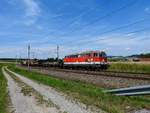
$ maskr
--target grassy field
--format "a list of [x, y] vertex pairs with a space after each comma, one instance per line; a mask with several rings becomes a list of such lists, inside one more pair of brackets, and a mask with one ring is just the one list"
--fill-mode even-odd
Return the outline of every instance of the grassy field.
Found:
[[35, 72], [29, 72], [26, 70], [19, 68], [13, 67], [15, 66], [10, 66], [9, 69], [11, 69], [11, 70], [21, 74], [33, 80], [37, 81], [46, 85], [51, 86], [58, 90], [63, 92], [71, 96], [87, 105], [93, 105], [106, 111], [110, 113], [125, 113], [128, 111], [130, 111], [136, 109], [146, 108], [150, 109], [150, 98], [148, 97], [120, 97], [109, 94], [102, 93], [103, 89], [96, 87], [92, 85], [88, 84], [78, 81], [64, 80], [49, 76], [45, 75]]
[[7, 106], [8, 108], [8, 97], [7, 86], [7, 82], [5, 78], [2, 73], [2, 70], [1, 69], [3, 64], [0, 64], [0, 113], [8, 113], [7, 109], [8, 111]]
[[108, 67], [108, 71], [112, 71], [127, 72], [142, 73], [149, 73], [150, 75], [150, 64], [143, 64], [129, 63], [111, 63], [109, 69]]

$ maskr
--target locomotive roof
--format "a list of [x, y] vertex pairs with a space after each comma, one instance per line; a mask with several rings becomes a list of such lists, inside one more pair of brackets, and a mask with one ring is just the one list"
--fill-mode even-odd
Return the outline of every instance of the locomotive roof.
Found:
[[87, 51], [74, 54], [66, 55], [69, 56], [80, 55], [84, 54], [95, 53], [100, 53], [105, 51], [95, 50], [97, 51]]

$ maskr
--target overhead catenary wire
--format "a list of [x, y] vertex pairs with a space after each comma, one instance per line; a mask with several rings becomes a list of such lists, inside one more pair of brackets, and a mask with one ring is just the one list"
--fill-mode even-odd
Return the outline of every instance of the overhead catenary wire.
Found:
[[105, 19], [105, 18], [110, 16], [123, 10], [135, 4], [138, 0], [134, 0], [130, 2], [119, 8], [114, 10], [99, 18], [96, 19], [96, 21], [95, 19], [93, 23], [90, 23], [86, 24], [86, 26], [96, 23], [104, 19]]
[[[125, 33], [124, 35], [134, 33], [141, 32], [145, 31], [150, 30], [150, 27], [145, 27], [147, 28], [144, 28], [133, 31]], [[83, 43], [81, 44], [86, 43], [86, 45], [88, 44], [92, 44], [92, 43], [100, 40], [104, 40], [100, 38], [99, 38], [97, 39], [96, 39], [92, 41], [91, 40], [89, 41], [84, 41], [77, 43], [79, 44]], [[127, 38], [130, 39], [134, 39], [132, 38]]]
[[[114, 10], [110, 12], [109, 12], [103, 16], [99, 17], [95, 20], [93, 21], [95, 22], [91, 22], [84, 25], [85, 27], [82, 29], [86, 28], [86, 27], [98, 22], [102, 20], [115, 14], [131, 6], [135, 4], [138, 0], [132, 0], [132, 1], [126, 4], [125, 4], [121, 7]], [[124, 29], [131, 26], [139, 23], [142, 22], [149, 20], [150, 19], [142, 19], [144, 20], [137, 21], [126, 25], [120, 26], [119, 27], [108, 30], [105, 31], [99, 34], [99, 35], [103, 35], [104, 34], [113, 32], [119, 30]], [[69, 41], [67, 42], [61, 44], [61, 43], [58, 45], [63, 45], [67, 43], [67, 44], [71, 45], [69, 44], [81, 44], [76, 41]]]
[[[87, 23], [85, 26], [85, 27], [91, 25], [104, 19], [117, 13], [135, 4], [136, 3], [138, 3], [136, 2], [140, 0], [132, 0], [132, 1], [126, 4], [121, 7], [114, 10], [110, 12], [109, 12], [103, 16], [99, 17], [92, 23]], [[75, 42], [74, 41], [70, 41], [62, 44], [61, 43], [58, 45], [63, 45], [67, 43], [67, 44], [71, 44]], [[107, 32], [105, 33], [110, 32], [117, 30], [116, 28], [114, 29], [110, 29], [113, 31], [105, 31]], [[117, 28], [120, 29], [122, 28]], [[105, 34], [104, 32], [103, 34]], [[121, 25], [121, 27], [122, 27], [122, 26]]]
[[[148, 21], [150, 20], [150, 18], [144, 18], [146, 19], [142, 19], [128, 24], [124, 25], [114, 28], [113, 28], [109, 30], [107, 30], [98, 34], [98, 36], [102, 36], [102, 35], [116, 31], [124, 29], [132, 26], [143, 22]], [[134, 31], [126, 33], [126, 34], [139, 32], [143, 31], [147, 29], [150, 29], [148, 28], [150, 27], [146, 28]], [[74, 42], [76, 41], [69, 41], [67, 42], [62, 44], [62, 45], [67, 43], [68, 44], [78, 44]]]
[[[108, 13], [103, 16], [99, 17], [95, 20], [92, 22], [88, 23], [84, 25], [85, 27], [78, 30], [86, 29], [85, 28], [91, 25], [101, 21], [102, 20], [115, 14], [131, 6], [135, 4], [138, 0], [134, 0], [130, 2], [119, 8], [112, 11]], [[71, 33], [74, 32], [73, 30]], [[77, 28], [76, 31], [78, 31]]]
[[[94, 8], [90, 8], [92, 9], [87, 9], [89, 10], [85, 9], [84, 12], [82, 12], [77, 16], [73, 18], [71, 22], [70, 22], [65, 26], [69, 26], [70, 28], [70, 24], [71, 26], [73, 22], [77, 20], [83, 16], [86, 16], [86, 14], [90, 15], [88, 14], [96, 9]], [[102, 1], [104, 2], [100, 5], [100, 8], [104, 7], [106, 3], [107, 2], [107, 3], [111, 1], [111, 0], [107, 1]]]

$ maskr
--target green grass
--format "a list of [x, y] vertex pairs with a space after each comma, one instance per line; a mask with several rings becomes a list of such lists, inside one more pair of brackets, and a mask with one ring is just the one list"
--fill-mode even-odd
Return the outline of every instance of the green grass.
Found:
[[0, 64], [0, 113], [7, 113], [8, 111], [8, 107], [7, 109], [8, 105], [8, 97], [7, 86], [7, 82], [4, 76], [3, 76], [1, 68], [2, 68], [2, 64]]
[[92, 105], [102, 109], [105, 111], [107, 111], [109, 113], [125, 113], [128, 111], [135, 109], [146, 108], [150, 108], [150, 98], [148, 97], [120, 97], [109, 94], [103, 93], [102, 91], [103, 89], [96, 87], [92, 85], [81, 82], [82, 81], [65, 80], [49, 76], [35, 72], [28, 72], [27, 70], [19, 68], [13, 67], [15, 66], [10, 66], [9, 69], [11, 69], [11, 70], [21, 74], [31, 79], [39, 82], [52, 87], [69, 95], [82, 102], [87, 105]]
[[142, 73], [149, 73], [150, 75], [150, 64], [139, 64], [133, 63], [135, 64], [130, 63], [132, 64], [126, 63], [114, 63], [110, 64], [110, 67], [108, 69], [108, 71], [112, 71], [127, 72]]

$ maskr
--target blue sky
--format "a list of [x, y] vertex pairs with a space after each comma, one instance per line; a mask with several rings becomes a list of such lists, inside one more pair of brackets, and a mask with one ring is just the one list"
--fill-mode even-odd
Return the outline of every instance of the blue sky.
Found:
[[60, 56], [62, 57], [65, 55], [78, 52], [89, 50], [105, 50], [108, 55], [129, 55], [133, 54], [150, 52], [150, 46], [149, 48], [150, 40], [150, 0], [0, 0], [0, 57], [27, 57], [27, 46], [29, 42], [31, 45], [31, 56], [40, 58], [55, 57], [56, 55], [56, 45], [60, 45]]

